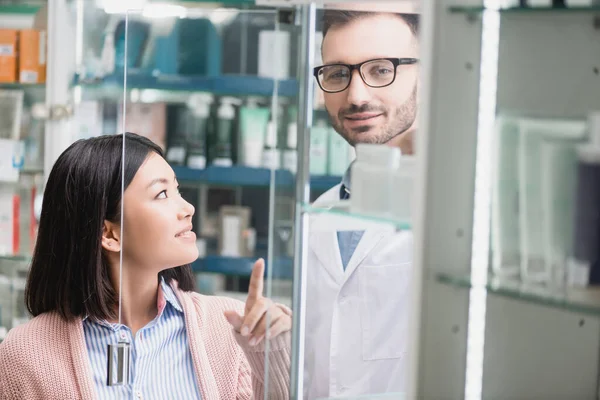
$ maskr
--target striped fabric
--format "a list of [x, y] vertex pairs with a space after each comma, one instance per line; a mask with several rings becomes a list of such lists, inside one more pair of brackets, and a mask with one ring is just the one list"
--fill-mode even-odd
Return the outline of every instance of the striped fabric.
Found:
[[[183, 310], [172, 288], [163, 281], [159, 287], [158, 296], [158, 314], [156, 318], [137, 332], [133, 341], [131, 329], [123, 325], [109, 323], [105, 321], [95, 322], [90, 319], [84, 319], [83, 324], [86, 344], [92, 370], [95, 387], [99, 399], [142, 399], [146, 400], [157, 399], [200, 399], [200, 395], [195, 377], [193, 363], [186, 331]], [[122, 386], [107, 386], [107, 347], [109, 343], [116, 343], [124, 338], [131, 343], [131, 359], [130, 384]]]

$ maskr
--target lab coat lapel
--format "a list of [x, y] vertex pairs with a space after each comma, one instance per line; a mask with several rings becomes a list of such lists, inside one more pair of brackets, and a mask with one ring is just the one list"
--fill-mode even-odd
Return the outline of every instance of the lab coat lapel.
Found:
[[[344, 279], [344, 273], [336, 231], [327, 226], [327, 218], [323, 218], [318, 215], [312, 215], [309, 221], [309, 237], [310, 247], [324, 268], [331, 276], [335, 282], [341, 285]], [[323, 194], [315, 201], [314, 205], [319, 206], [325, 203], [339, 199], [340, 184], [332, 188]], [[315, 267], [309, 265], [308, 268]]]
[[[344, 274], [336, 231], [324, 229], [325, 220], [317, 215], [311, 217], [311, 227], [315, 227], [309, 235], [310, 246], [317, 258], [336, 283], [341, 284], [344, 278]], [[308, 268], [315, 268], [309, 265]]]
[[364, 233], [348, 263], [344, 276], [344, 283], [350, 278], [359, 265], [369, 254], [382, 239], [388, 231], [384, 229], [367, 229]]

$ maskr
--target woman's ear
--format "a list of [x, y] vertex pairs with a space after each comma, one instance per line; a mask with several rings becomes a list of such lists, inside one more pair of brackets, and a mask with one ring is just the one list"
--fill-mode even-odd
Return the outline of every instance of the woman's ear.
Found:
[[121, 249], [120, 238], [120, 229], [118, 225], [114, 223], [108, 221], [104, 221], [103, 227], [102, 238], [102, 245], [103, 249], [110, 252], [114, 252], [118, 253]]

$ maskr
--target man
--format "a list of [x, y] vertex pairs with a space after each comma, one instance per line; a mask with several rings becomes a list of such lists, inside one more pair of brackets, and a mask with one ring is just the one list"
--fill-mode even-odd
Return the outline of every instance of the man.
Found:
[[[410, 305], [409, 285], [412, 267], [412, 234], [406, 231], [396, 232], [391, 229], [368, 229], [364, 231], [335, 231], [327, 227], [327, 222], [321, 216], [312, 216], [309, 227], [307, 303], [306, 313], [305, 396], [310, 399], [383, 393], [401, 393], [405, 390], [406, 359]], [[315, 68], [315, 77], [324, 93], [324, 102], [334, 128], [349, 144], [372, 143], [399, 147], [403, 154], [413, 154], [413, 133], [416, 129], [418, 76], [418, 15], [410, 14], [325, 10], [324, 17], [322, 53], [324, 65]], [[322, 195], [315, 204], [350, 198], [352, 192], [349, 170], [341, 184]]]

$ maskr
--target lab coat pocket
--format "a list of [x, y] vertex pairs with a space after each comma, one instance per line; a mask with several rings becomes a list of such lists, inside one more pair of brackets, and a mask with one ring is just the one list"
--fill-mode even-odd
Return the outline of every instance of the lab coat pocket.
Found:
[[410, 262], [392, 265], [380, 266], [361, 266], [360, 271], [360, 306], [362, 333], [362, 349], [364, 361], [373, 360], [398, 358], [403, 355], [406, 344], [407, 334], [407, 313], [409, 309], [407, 302], [409, 298], [407, 292], [410, 276]]

